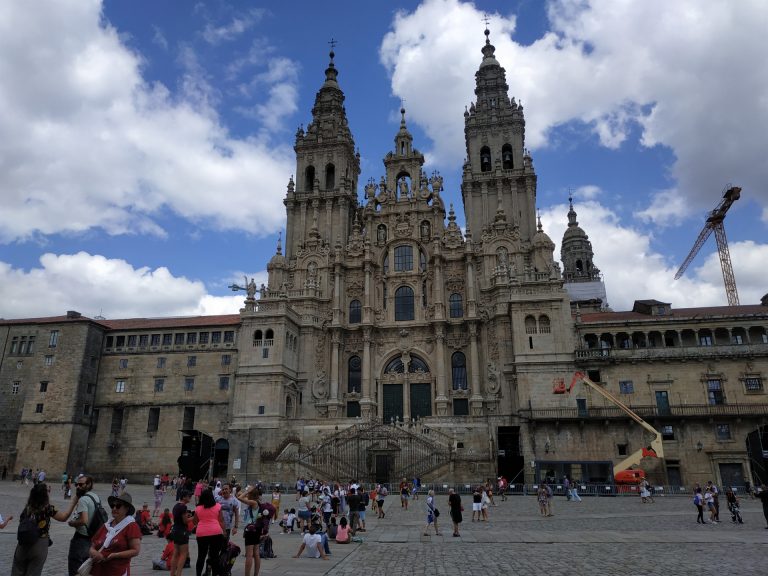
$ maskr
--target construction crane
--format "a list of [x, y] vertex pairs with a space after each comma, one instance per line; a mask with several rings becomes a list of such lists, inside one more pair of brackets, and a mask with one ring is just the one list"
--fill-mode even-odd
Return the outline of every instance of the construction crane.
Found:
[[715, 209], [711, 211], [705, 222], [705, 225], [685, 260], [675, 275], [675, 280], [679, 279], [684, 273], [710, 235], [714, 230], [723, 276], [729, 306], [739, 306], [739, 301], [736, 283], [732, 267], [727, 240], [723, 223], [727, 212], [733, 203], [740, 198], [741, 187], [729, 186], [725, 192], [721, 201]]

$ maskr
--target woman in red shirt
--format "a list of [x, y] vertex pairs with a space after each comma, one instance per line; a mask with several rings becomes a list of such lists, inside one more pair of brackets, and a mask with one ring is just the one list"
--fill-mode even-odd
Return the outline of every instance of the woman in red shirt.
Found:
[[196, 536], [198, 547], [198, 556], [196, 564], [196, 576], [202, 576], [205, 567], [206, 557], [209, 557], [209, 563], [211, 567], [213, 576], [220, 576], [219, 558], [224, 544], [224, 522], [220, 504], [215, 501], [213, 493], [210, 489], [204, 489], [200, 496], [193, 520], [196, 526]]
[[91, 576], [123, 576], [130, 573], [130, 567], [131, 559], [139, 554], [142, 534], [133, 516], [135, 512], [130, 493], [124, 492], [118, 497], [110, 496], [108, 500], [112, 513], [113, 519], [101, 527], [93, 537], [89, 553], [93, 561]]

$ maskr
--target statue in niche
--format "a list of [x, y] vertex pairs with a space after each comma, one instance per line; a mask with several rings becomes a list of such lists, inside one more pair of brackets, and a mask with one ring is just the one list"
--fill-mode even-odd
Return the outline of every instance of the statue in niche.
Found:
[[421, 223], [420, 232], [421, 230], [421, 237], [422, 241], [429, 241], [431, 234], [430, 223], [426, 220]]
[[307, 269], [307, 285], [310, 287], [316, 287], [318, 283], [317, 272], [317, 264], [314, 262], [310, 262]]
[[500, 370], [496, 367], [495, 363], [491, 361], [492, 362], [488, 362], [487, 369], [487, 391], [492, 394], [496, 394], [499, 392], [501, 384], [501, 378], [502, 378]]
[[328, 393], [327, 382], [326, 374], [324, 370], [320, 370], [316, 375], [312, 382], [312, 386], [311, 388], [313, 396], [317, 399], [325, 399]]
[[384, 224], [380, 224], [377, 229], [377, 241], [380, 243], [385, 243], [387, 240], [387, 230], [385, 225]]
[[509, 266], [508, 263], [508, 250], [504, 247], [499, 247], [496, 252], [497, 260], [497, 266], [501, 269], [506, 272]]
[[405, 177], [400, 179], [399, 185], [399, 189], [400, 201], [409, 197], [409, 191], [407, 182]]

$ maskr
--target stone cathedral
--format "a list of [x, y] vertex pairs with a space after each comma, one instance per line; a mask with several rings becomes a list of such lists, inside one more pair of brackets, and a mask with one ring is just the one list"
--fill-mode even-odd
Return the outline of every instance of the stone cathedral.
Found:
[[[469, 482], [504, 475], [517, 484], [567, 475], [583, 482], [613, 482], [613, 465], [649, 442], [643, 430], [623, 412], [586, 388], [559, 395], [578, 369], [633, 408], [664, 435], [664, 457], [641, 463], [655, 483], [675, 485], [714, 478], [721, 482], [768, 479], [762, 445], [768, 446], [768, 406], [763, 383], [768, 364], [768, 298], [753, 306], [678, 309], [657, 300], [637, 300], [632, 311], [611, 312], [591, 243], [570, 202], [560, 264], [554, 259], [554, 245], [536, 216], [537, 174], [525, 144], [525, 112], [512, 96], [487, 31], [475, 80], [475, 99], [464, 112], [466, 153], [461, 180], [462, 207], [445, 206], [442, 176], [429, 170], [410, 133], [404, 109], [379, 181], [358, 182], [361, 162], [347, 118], [333, 52], [307, 126], [295, 133], [296, 171], [285, 191], [286, 231], [268, 265], [269, 281], [258, 289], [251, 279], [241, 314], [210, 317], [106, 320], [85, 318], [75, 311], [60, 317], [0, 321], [2, 418], [0, 464], [12, 468], [48, 466], [50, 472], [86, 469], [104, 478], [123, 473], [145, 477], [176, 468], [195, 477], [209, 475], [290, 482], [298, 476], [385, 482], [420, 476], [425, 482]], [[465, 232], [456, 224], [456, 209], [464, 208]]]

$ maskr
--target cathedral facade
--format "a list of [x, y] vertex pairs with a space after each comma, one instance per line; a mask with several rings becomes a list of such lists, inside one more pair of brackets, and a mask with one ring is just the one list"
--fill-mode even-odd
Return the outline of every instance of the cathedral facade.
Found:
[[757, 456], [768, 414], [762, 379], [768, 367], [768, 308], [764, 305], [674, 311], [668, 303], [639, 300], [632, 312], [610, 312], [591, 243], [578, 224], [572, 202], [559, 264], [554, 258], [555, 246], [536, 217], [536, 173], [525, 143], [524, 108], [510, 97], [504, 69], [497, 61], [487, 34], [476, 76], [475, 99], [464, 113], [466, 152], [461, 184], [466, 230], [457, 225], [454, 205], [444, 205], [442, 176], [428, 170], [407, 126], [405, 109], [380, 181], [368, 180], [359, 196], [360, 159], [347, 119], [333, 54], [313, 106], [311, 122], [295, 134], [296, 177], [289, 180], [285, 198], [287, 229], [268, 265], [268, 285], [249, 285], [240, 315], [159, 320], [91, 320], [74, 313], [56, 318], [0, 321], [3, 356], [0, 373], [5, 429], [0, 431], [0, 457], [14, 470], [45, 465], [53, 471], [86, 469], [103, 477], [124, 473], [145, 477], [178, 467], [194, 475], [214, 474], [284, 482], [301, 475], [383, 481], [418, 476], [426, 481], [467, 482], [504, 475], [520, 483], [567, 475], [586, 482], [612, 482], [612, 465], [647, 443], [642, 430], [622, 411], [578, 385], [566, 394], [556, 394], [581, 370], [665, 433], [669, 457], [641, 463], [658, 484], [757, 477], [766, 471]]

